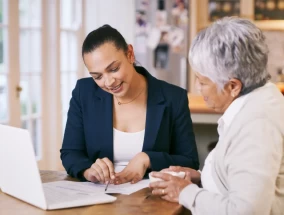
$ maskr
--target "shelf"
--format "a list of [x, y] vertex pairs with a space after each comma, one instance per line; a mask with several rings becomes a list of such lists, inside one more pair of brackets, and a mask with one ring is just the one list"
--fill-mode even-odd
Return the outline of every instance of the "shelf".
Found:
[[[284, 31], [284, 20], [271, 20], [257, 21], [253, 21], [252, 19], [253, 22], [259, 29], [264, 30], [280, 31]], [[209, 22], [205, 25], [199, 26], [198, 31], [199, 31], [207, 27], [213, 23], [211, 22]]]
[[255, 25], [262, 30], [283, 30], [284, 32], [284, 20], [265, 20], [263, 21], [254, 21]]

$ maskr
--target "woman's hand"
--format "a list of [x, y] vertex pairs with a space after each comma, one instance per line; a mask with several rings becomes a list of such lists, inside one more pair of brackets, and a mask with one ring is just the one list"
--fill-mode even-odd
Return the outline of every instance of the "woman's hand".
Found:
[[115, 175], [115, 184], [121, 184], [129, 182], [134, 183], [136, 183], [142, 179], [148, 167], [149, 169], [150, 165], [150, 161], [149, 157], [146, 153], [142, 152], [140, 152], [133, 158], [123, 170]]
[[192, 181], [192, 183], [196, 184], [200, 184], [201, 180], [201, 176], [200, 172], [190, 168], [177, 166], [170, 166], [169, 168], [165, 169], [164, 168], [161, 172], [173, 171], [174, 172], [181, 172], [181, 171], [186, 173], [189, 172], [191, 181]]
[[108, 181], [112, 180], [112, 182], [115, 178], [115, 176], [113, 164], [108, 158], [105, 158], [101, 159], [97, 159], [95, 163], [91, 164], [93, 165], [88, 169], [84, 171], [83, 175], [86, 179], [87, 180], [93, 182], [97, 182], [108, 183]]
[[150, 174], [154, 177], [162, 179], [164, 181], [161, 181], [150, 183], [149, 187], [153, 189], [151, 194], [161, 196], [161, 198], [171, 202], [178, 202], [180, 193], [184, 188], [192, 183], [190, 179], [190, 173], [186, 172], [185, 178], [180, 178], [166, 173], [158, 172], [153, 172]]

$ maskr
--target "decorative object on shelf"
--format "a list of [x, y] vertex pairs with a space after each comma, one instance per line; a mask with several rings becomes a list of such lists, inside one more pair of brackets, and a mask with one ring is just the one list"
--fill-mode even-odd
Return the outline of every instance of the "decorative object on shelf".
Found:
[[284, 20], [284, 0], [255, 0], [255, 6], [254, 4], [255, 14], [255, 20]]
[[239, 16], [240, 14], [240, 0], [209, 0], [208, 10], [209, 12], [209, 19], [210, 21], [214, 21], [223, 17], [228, 16]]

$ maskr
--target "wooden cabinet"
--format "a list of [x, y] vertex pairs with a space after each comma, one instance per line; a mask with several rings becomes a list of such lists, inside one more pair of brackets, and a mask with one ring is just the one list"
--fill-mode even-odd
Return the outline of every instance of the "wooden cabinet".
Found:
[[[211, 0], [191, 0], [190, 15], [190, 25], [189, 29], [190, 39], [190, 44], [194, 38], [199, 31], [204, 28], [211, 24], [210, 18], [211, 19], [213, 18], [209, 16], [209, 7]], [[261, 21], [255, 20], [255, 0], [239, 0], [239, 16], [245, 18], [252, 20], [256, 25], [258, 27], [262, 30], [267, 31], [284, 31], [284, 20], [265, 20]], [[194, 73], [190, 68], [188, 84], [189, 82], [189, 91], [192, 93], [196, 93], [194, 85], [195, 80]], [[222, 2], [229, 2], [229, 0], [225, 0]], [[270, 1], [272, 0], [267, 0]]]
[[[284, 20], [272, 20], [256, 21], [255, 18], [255, 0], [239, 0], [239, 16], [245, 18], [247, 18], [251, 20], [254, 20], [255, 24], [260, 28], [264, 30], [284, 30]], [[209, 25], [210, 23], [209, 10], [209, 6], [210, 0], [195, 0], [196, 2], [196, 6], [198, 17], [197, 16], [198, 26], [199, 30]], [[226, 2], [230, 2], [228, 1], [223, 1]]]

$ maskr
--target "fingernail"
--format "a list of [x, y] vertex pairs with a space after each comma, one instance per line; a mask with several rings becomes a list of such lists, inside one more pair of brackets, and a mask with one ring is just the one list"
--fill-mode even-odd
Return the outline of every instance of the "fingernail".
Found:
[[105, 184], [108, 184], [108, 181], [106, 181]]
[[111, 179], [115, 179], [115, 176], [113, 175], [112, 174]]

